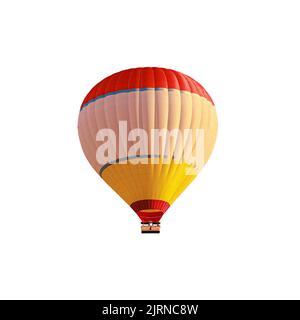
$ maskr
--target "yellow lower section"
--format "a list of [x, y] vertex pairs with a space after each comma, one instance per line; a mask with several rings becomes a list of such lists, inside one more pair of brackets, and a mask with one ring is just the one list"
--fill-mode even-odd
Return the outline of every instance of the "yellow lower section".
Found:
[[102, 173], [102, 177], [111, 188], [117, 193], [130, 205], [135, 201], [147, 199], [156, 199], [163, 200], [171, 204], [176, 200], [176, 199], [193, 180], [196, 175], [194, 174], [190, 175], [192, 166], [185, 163], [179, 164], [172, 161], [168, 164], [159, 163], [157, 164], [137, 164], [127, 163], [113, 164], [107, 167]]

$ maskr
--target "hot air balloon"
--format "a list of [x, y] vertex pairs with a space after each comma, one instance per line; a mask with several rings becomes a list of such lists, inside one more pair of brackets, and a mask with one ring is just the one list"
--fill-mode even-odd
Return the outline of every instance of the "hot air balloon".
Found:
[[110, 75], [92, 88], [83, 101], [80, 109], [78, 127], [80, 141], [85, 155], [91, 165], [97, 173], [133, 210], [141, 220], [141, 233], [160, 233], [160, 219], [176, 199], [193, 180], [199, 171], [208, 160], [215, 144], [217, 132], [217, 118], [215, 106], [210, 96], [201, 85], [190, 77], [174, 70], [152, 67], [145, 67], [126, 70]]

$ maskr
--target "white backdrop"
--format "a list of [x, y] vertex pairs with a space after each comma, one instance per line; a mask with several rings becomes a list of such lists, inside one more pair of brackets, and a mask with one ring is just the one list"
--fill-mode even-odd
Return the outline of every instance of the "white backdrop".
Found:
[[[299, 83], [300, 78], [299, 13], [298, 1], [84, 1], [2, 1], [0, 5], [1, 58], [0, 62], [1, 100], [0, 132], [1, 145], [0, 170], [0, 298], [54, 299], [165, 298], [225, 299], [300, 298], [300, 224], [299, 185], [300, 177], [299, 124], [300, 110]], [[107, 75], [120, 70], [139, 66], [162, 66], [186, 73], [203, 84], [214, 100], [218, 111], [219, 131], [216, 146], [210, 160], [199, 176], [174, 204], [162, 220], [161, 235], [141, 235], [139, 219], [133, 212], [93, 171], [83, 155], [77, 133], [77, 120], [81, 102], [91, 87]]]

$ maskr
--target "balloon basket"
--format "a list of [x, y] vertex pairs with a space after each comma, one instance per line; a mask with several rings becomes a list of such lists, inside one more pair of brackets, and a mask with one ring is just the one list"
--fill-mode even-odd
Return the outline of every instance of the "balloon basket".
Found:
[[160, 222], [142, 222], [141, 225], [141, 233], [160, 233]]

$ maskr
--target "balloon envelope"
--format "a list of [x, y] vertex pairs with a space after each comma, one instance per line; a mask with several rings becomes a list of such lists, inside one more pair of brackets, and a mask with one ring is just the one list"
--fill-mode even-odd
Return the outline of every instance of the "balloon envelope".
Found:
[[[214, 103], [204, 88], [197, 82], [188, 76], [172, 69], [152, 68], [138, 68], [121, 71], [106, 78], [93, 87], [84, 100], [80, 110], [78, 127], [81, 144], [84, 152], [91, 165], [107, 184], [113, 188], [138, 215], [143, 223], [158, 223], [163, 215], [170, 206], [195, 177], [198, 172], [194, 161], [196, 157], [199, 135], [201, 142], [201, 166], [207, 162], [212, 151], [216, 139], [217, 129], [217, 117]], [[190, 130], [192, 135], [183, 133]]]

